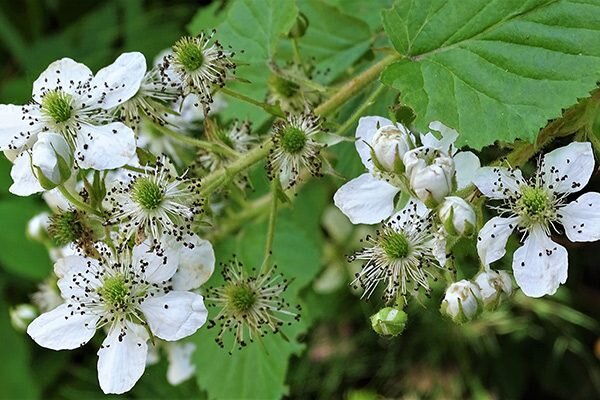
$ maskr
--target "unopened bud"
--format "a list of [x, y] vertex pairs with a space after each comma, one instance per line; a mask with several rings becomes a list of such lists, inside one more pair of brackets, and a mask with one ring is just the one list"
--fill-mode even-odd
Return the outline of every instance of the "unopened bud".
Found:
[[454, 196], [446, 197], [439, 211], [439, 215], [442, 222], [447, 233], [456, 236], [469, 236], [473, 233], [476, 223], [476, 215], [472, 206], [462, 198]]
[[385, 336], [396, 336], [403, 332], [407, 321], [407, 315], [403, 310], [390, 307], [385, 307], [370, 317], [371, 324], [374, 331], [380, 335]]
[[479, 286], [483, 302], [485, 308], [491, 310], [495, 309], [503, 299], [509, 297], [513, 291], [513, 286], [511, 277], [507, 272], [503, 271], [488, 270], [477, 275], [474, 282]]
[[65, 139], [60, 135], [53, 133], [46, 132], [39, 135], [38, 139], [34, 145], [32, 151], [32, 167], [35, 175], [43, 188], [47, 190], [52, 189], [68, 180], [72, 173], [73, 163], [73, 155]]
[[462, 280], [451, 284], [447, 289], [446, 293], [441, 305], [441, 312], [445, 315], [449, 316], [455, 323], [463, 323], [471, 320], [477, 316], [482, 310], [481, 303], [481, 293], [478, 285], [467, 280]]
[[428, 207], [432, 208], [443, 202], [444, 198], [453, 191], [455, 167], [453, 159], [444, 153], [436, 149], [424, 147], [421, 147], [410, 151], [405, 154], [403, 159], [406, 170], [406, 174], [409, 178], [411, 187], [419, 199], [425, 203]]
[[403, 157], [405, 153], [414, 147], [409, 132], [402, 126], [387, 125], [379, 128], [373, 137], [371, 142], [373, 155], [373, 160], [376, 166], [384, 171], [400, 173], [404, 172]]

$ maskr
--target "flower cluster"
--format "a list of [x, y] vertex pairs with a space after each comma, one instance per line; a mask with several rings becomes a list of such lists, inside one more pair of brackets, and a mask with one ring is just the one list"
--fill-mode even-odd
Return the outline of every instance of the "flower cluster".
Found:
[[[363, 297], [368, 297], [385, 281], [384, 301], [402, 306], [410, 289], [417, 294], [422, 287], [427, 294], [430, 290], [430, 283], [445, 266], [450, 282], [440, 310], [458, 323], [473, 319], [483, 310], [492, 310], [513, 293], [513, 280], [506, 271], [492, 270], [489, 265], [503, 257], [509, 236], [516, 230], [522, 234], [523, 245], [514, 254], [512, 263], [515, 282], [526, 296], [537, 297], [554, 293], [567, 278], [567, 250], [550, 239], [550, 234], [562, 225], [568, 239], [575, 242], [600, 240], [600, 233], [594, 220], [600, 212], [600, 194], [589, 191], [570, 203], [566, 197], [580, 190], [587, 184], [594, 170], [594, 155], [590, 143], [573, 143], [550, 152], [541, 158], [537, 171], [531, 179], [525, 179], [519, 169], [502, 167], [481, 167], [478, 157], [470, 152], [461, 152], [454, 146], [459, 133], [438, 122], [432, 122], [428, 127], [437, 133], [421, 134], [381, 117], [363, 117], [359, 122], [356, 134], [356, 149], [368, 172], [343, 185], [334, 196], [335, 205], [355, 224], [383, 223], [375, 234], [366, 237], [367, 246], [354, 254], [349, 260], [362, 260], [365, 264], [353, 283], [359, 283], [364, 289]], [[453, 281], [453, 266], [446, 257], [457, 237], [470, 237], [478, 228], [477, 249], [483, 268], [472, 280]], [[470, 188], [473, 184], [484, 197], [501, 203], [490, 207], [499, 214], [485, 223], [478, 221], [475, 203], [477, 192]]]
[[[248, 174], [243, 169], [230, 174], [228, 168], [247, 152], [270, 148], [259, 144], [250, 122], [222, 121], [212, 115], [224, 104], [218, 93], [236, 70], [232, 52], [213, 39], [213, 34], [180, 38], [172, 48], [159, 55], [150, 70], [141, 52], [124, 53], [108, 66], [94, 74], [85, 65], [66, 58], [52, 63], [33, 84], [32, 102], [22, 106], [0, 104], [0, 148], [13, 164], [11, 193], [22, 196], [41, 193], [50, 210], [33, 218], [28, 225], [28, 237], [45, 244], [54, 263], [54, 272], [31, 297], [31, 304], [20, 304], [11, 311], [12, 323], [43, 347], [55, 350], [73, 349], [85, 345], [99, 331], [105, 338], [98, 352], [98, 380], [104, 393], [124, 393], [132, 388], [144, 372], [145, 366], [154, 363], [163, 352], [169, 360], [167, 379], [175, 385], [190, 377], [196, 369], [190, 360], [196, 345], [183, 340], [199, 330], [209, 318], [200, 287], [212, 276], [216, 258], [211, 244], [197, 235], [200, 220], [217, 214], [221, 203], [212, 203], [218, 188], [232, 182], [242, 191], [248, 186]], [[299, 318], [283, 298], [290, 282], [270, 268], [258, 274], [249, 274], [234, 264], [221, 270], [226, 282], [209, 290], [209, 306], [220, 308], [209, 325], [222, 324], [216, 340], [223, 347], [229, 330], [240, 347]], [[273, 126], [273, 149], [269, 159], [270, 177], [295, 184], [301, 169], [305, 167], [318, 176], [320, 146], [313, 137], [321, 130], [318, 116], [309, 111], [290, 115]]]

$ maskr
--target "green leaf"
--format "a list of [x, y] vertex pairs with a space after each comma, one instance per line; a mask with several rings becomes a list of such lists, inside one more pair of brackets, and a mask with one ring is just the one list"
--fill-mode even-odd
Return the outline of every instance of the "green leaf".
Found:
[[345, 70], [354, 64], [370, 47], [372, 40], [372, 33], [367, 23], [353, 16], [344, 14], [336, 7], [326, 4], [319, 0], [299, 0], [298, 5], [302, 13], [308, 18], [309, 24], [305, 36], [301, 38], [300, 43], [301, 55], [306, 58], [314, 57], [316, 61], [316, 69], [327, 73], [320, 76], [322, 82], [327, 83], [331, 82]]
[[[278, 43], [290, 30], [296, 19], [298, 12], [294, 0], [241, 0], [231, 4], [224, 22], [218, 26], [216, 38], [225, 46], [231, 46], [236, 53], [234, 58], [238, 65], [237, 75], [252, 83], [232, 82], [227, 87], [260, 101], [265, 99], [267, 91], [267, 80], [270, 73], [268, 63], [274, 56]], [[262, 109], [227, 96], [227, 102], [231, 104], [220, 114], [227, 118], [249, 119], [257, 125], [265, 121], [267, 117]]]
[[[227, 342], [224, 349], [219, 348], [214, 341], [218, 327], [211, 330], [203, 328], [192, 338], [198, 347], [194, 355], [197, 366], [197, 378], [200, 387], [208, 391], [209, 398], [250, 398], [267, 399], [281, 398], [289, 392], [285, 383], [289, 358], [302, 350], [304, 346], [297, 342], [297, 337], [308, 329], [308, 322], [305, 317], [301, 320], [283, 328], [283, 332], [289, 341], [281, 335], [268, 334], [259, 342], [253, 343], [241, 350], [234, 349], [232, 355], [228, 354], [232, 338]], [[278, 267], [278, 271], [293, 280], [287, 292], [286, 300], [292, 304], [299, 304], [298, 296], [301, 289], [311, 282], [320, 270], [321, 250], [319, 245], [321, 241], [318, 225], [322, 211], [328, 199], [327, 192], [321, 185], [310, 185], [297, 197], [294, 210], [283, 210], [277, 221], [273, 250], [273, 261]], [[217, 249], [217, 260], [224, 261], [229, 260], [234, 252], [248, 270], [261, 265], [265, 242], [266, 222], [251, 226], [238, 237], [222, 243]], [[209, 284], [218, 285], [222, 280], [217, 270]], [[210, 316], [214, 317], [215, 309], [209, 307]]]
[[550, 119], [560, 116], [562, 109], [576, 103], [579, 98], [587, 96], [595, 86], [600, 73], [600, 1], [512, 0], [491, 1], [487, 0], [409, 0], [396, 3], [393, 8], [382, 13], [385, 29], [397, 51], [406, 58], [386, 68], [381, 77], [383, 82], [400, 90], [402, 101], [414, 109], [417, 115], [416, 126], [425, 130], [430, 121], [438, 120], [460, 132], [459, 144], [481, 149], [497, 140], [510, 141], [517, 139], [534, 140], [539, 130]]
[[199, 35], [202, 31], [209, 32], [224, 20], [227, 14], [227, 7], [232, 3], [227, 3], [223, 4], [222, 2], [215, 1], [204, 7], [199, 8], [195, 15], [186, 27], [189, 33], [193, 35]]
[[381, 14], [381, 9], [391, 7], [393, 3], [393, 0], [371, 0], [367, 1], [363, 0], [325, 0], [330, 4], [339, 8], [344, 14], [353, 16], [364, 21], [369, 25], [370, 29], [374, 32], [378, 31], [382, 29]]
[[21, 277], [34, 280], [40, 280], [48, 276], [51, 270], [51, 264], [46, 249], [42, 245], [29, 240], [26, 236], [26, 227], [29, 219], [39, 212], [43, 211], [43, 207], [31, 199], [21, 198], [16, 199], [6, 199], [0, 202], [0, 218], [3, 222], [3, 226], [0, 230], [0, 241], [2, 244], [2, 250], [0, 253], [0, 264], [5, 269]]

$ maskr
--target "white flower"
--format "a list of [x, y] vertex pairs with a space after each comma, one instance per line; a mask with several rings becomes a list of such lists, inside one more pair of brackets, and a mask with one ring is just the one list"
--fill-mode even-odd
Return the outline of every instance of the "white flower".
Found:
[[212, 92], [215, 87], [221, 87], [225, 85], [225, 81], [231, 71], [235, 70], [236, 65], [229, 59], [234, 55], [231, 51], [226, 51], [220, 43], [212, 40], [215, 30], [209, 35], [201, 34], [196, 37], [183, 37], [174, 44], [172, 51], [164, 56], [161, 73], [165, 85], [181, 86], [181, 93], [185, 96], [191, 93], [196, 94], [207, 112], [213, 102]]
[[129, 173], [129, 180], [119, 181], [109, 190], [105, 201], [110, 205], [108, 223], [118, 225], [125, 233], [125, 237], [129, 238], [137, 234], [143, 237], [148, 236], [159, 239], [163, 234], [178, 236], [191, 233], [191, 224], [194, 218], [202, 210], [202, 201], [199, 197], [199, 187], [200, 183], [196, 180], [178, 176], [173, 166], [164, 155], [158, 159], [154, 167], [148, 169], [147, 173]]
[[511, 232], [516, 229], [523, 233], [523, 245], [514, 253], [512, 265], [516, 281], [526, 295], [533, 297], [540, 297], [547, 294], [554, 294], [560, 285], [567, 281], [568, 257], [566, 249], [550, 239], [551, 228], [555, 228], [561, 223], [568, 239], [575, 242], [586, 241], [595, 241], [600, 239], [600, 194], [593, 192], [583, 194], [575, 201], [567, 203], [566, 198], [569, 194], [580, 191], [588, 182], [594, 170], [594, 156], [590, 143], [572, 143], [566, 146], [555, 150], [545, 155], [540, 164], [535, 177], [528, 181], [524, 179], [520, 170], [495, 167], [482, 168], [475, 179], [475, 183], [481, 192], [488, 198], [503, 201], [503, 205], [497, 208], [501, 215], [490, 219], [479, 233], [477, 248], [482, 262], [486, 266], [504, 256], [506, 244]]
[[422, 287], [428, 295], [430, 290], [429, 279], [436, 280], [435, 270], [443, 268], [445, 261], [445, 244], [440, 246], [438, 242], [443, 241], [443, 237], [439, 237], [433, 229], [433, 224], [429, 212], [424, 205], [417, 201], [408, 204], [405, 208], [390, 218], [375, 235], [366, 237], [367, 246], [350, 257], [350, 261], [363, 260], [365, 264], [352, 283], [354, 285], [359, 284], [364, 290], [362, 297], [370, 297], [381, 282], [386, 288], [383, 297], [386, 302], [399, 301], [400, 294], [406, 302], [406, 296], [410, 288], [415, 293]]
[[[368, 224], [378, 223], [393, 215], [395, 207], [395, 198], [404, 185], [396, 179], [392, 181], [392, 177], [388, 174], [384, 174], [376, 167], [372, 157], [373, 139], [381, 127], [394, 127], [393, 123], [387, 119], [379, 117], [361, 117], [357, 129], [355, 146], [364, 166], [369, 171], [341, 186], [334, 196], [334, 204], [355, 224], [363, 223]], [[382, 141], [383, 142], [392, 142], [392, 151], [387, 151], [381, 148], [379, 150], [380, 154], [393, 154], [396, 150], [400, 153], [403, 149], [402, 143], [414, 142], [412, 136], [402, 124], [395, 125], [401, 134], [406, 133], [407, 139], [398, 141], [394, 139]], [[386, 128], [387, 132], [392, 128]], [[399, 154], [400, 158], [405, 154]]]
[[98, 371], [100, 386], [105, 393], [123, 393], [131, 389], [143, 373], [147, 357], [149, 333], [164, 340], [175, 341], [191, 335], [205, 323], [207, 315], [202, 296], [188, 291], [171, 290], [171, 279], [177, 270], [177, 256], [145, 243], [135, 247], [131, 253], [124, 251], [115, 254], [107, 250], [103, 251], [100, 260], [76, 256], [66, 257], [55, 264], [55, 272], [60, 278], [58, 282], [65, 303], [39, 317], [29, 325], [28, 334], [41, 346], [56, 350], [77, 348], [88, 342], [99, 328], [105, 327], [108, 333], [98, 353]]
[[[135, 71], [145, 67], [145, 61], [141, 53], [124, 53], [111, 65], [101, 70], [94, 76], [86, 66], [67, 58], [52, 63], [33, 84], [32, 103], [23, 106], [9, 105], [0, 105], [0, 150], [11, 150], [21, 155], [14, 160], [15, 164], [11, 173], [16, 185], [15, 194], [26, 195], [43, 190], [35, 178], [29, 164], [32, 158], [37, 159], [35, 143], [42, 131], [61, 135], [68, 145], [78, 167], [100, 170], [116, 168], [125, 164], [135, 153], [135, 138], [132, 130], [121, 122], [111, 122], [111, 118], [106, 111], [118, 106], [134, 95], [139, 90], [140, 82], [136, 77]], [[24, 151], [33, 151], [32, 155], [27, 156]]]
[[475, 278], [475, 282], [479, 287], [483, 303], [486, 308], [495, 308], [503, 297], [510, 296], [513, 291], [513, 286], [511, 276], [505, 271], [486, 270], [480, 273]]
[[406, 174], [410, 180], [410, 186], [418, 198], [431, 208], [439, 204], [454, 190], [454, 181], [455, 167], [453, 158], [437, 149], [423, 146], [410, 151], [405, 154], [403, 160], [406, 170]]
[[321, 176], [321, 170], [322, 162], [319, 155], [324, 145], [316, 141], [316, 134], [322, 130], [319, 119], [312, 111], [308, 110], [301, 114], [288, 114], [285, 120], [277, 121], [273, 127], [273, 140], [274, 146], [269, 155], [267, 162], [267, 171], [270, 179], [279, 178], [284, 188], [289, 188], [297, 184], [302, 167], [306, 169], [314, 176]]
[[459, 197], [455, 196], [450, 196], [445, 198], [445, 199], [439, 210], [439, 215], [442, 222], [447, 233], [453, 235], [460, 235], [469, 236], [474, 230], [476, 223], [476, 215], [474, 210], [470, 203]]
[[467, 280], [462, 280], [451, 284], [447, 289], [445, 296], [442, 302], [441, 309], [442, 313], [448, 316], [458, 323], [465, 322], [473, 319], [481, 310], [480, 304], [481, 300], [481, 294], [479, 286]]
[[[479, 159], [472, 152], [457, 152], [453, 145], [458, 135], [455, 131], [447, 128], [438, 122], [431, 122], [430, 128], [441, 132], [443, 139], [439, 140], [431, 133], [418, 137], [423, 145], [417, 149], [412, 149], [418, 140], [401, 124], [394, 125], [390, 120], [379, 117], [362, 117], [359, 122], [356, 132], [356, 148], [362, 161], [368, 172], [346, 183], [334, 194], [334, 204], [355, 224], [372, 224], [380, 222], [391, 216], [396, 209], [395, 204], [396, 195], [401, 191], [414, 196], [418, 194], [427, 201], [429, 194], [428, 189], [434, 191], [437, 198], [441, 198], [438, 192], [445, 192], [454, 180], [453, 176], [448, 179], [449, 171], [456, 169], [456, 189], [462, 189], [471, 183], [472, 174], [479, 166]], [[427, 168], [425, 160], [420, 160], [419, 155], [442, 154], [445, 158], [433, 167]], [[441, 171], [441, 179], [437, 179], [432, 190], [432, 176]], [[407, 158], [411, 165], [411, 171], [401, 171], [407, 167], [405, 160], [408, 154], [413, 154]], [[419, 193], [411, 188], [411, 177]], [[396, 161], [396, 153], [401, 161]], [[423, 174], [417, 173], [418, 168]]]

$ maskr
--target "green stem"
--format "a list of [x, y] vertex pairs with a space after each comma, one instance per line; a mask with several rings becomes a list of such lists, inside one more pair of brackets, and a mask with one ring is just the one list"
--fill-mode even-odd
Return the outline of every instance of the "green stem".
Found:
[[334, 95], [315, 109], [315, 113], [319, 115], [324, 116], [332, 112], [347, 101], [347, 100], [355, 95], [370, 83], [379, 77], [382, 71], [390, 64], [400, 59], [400, 54], [394, 54], [386, 57], [349, 81]]
[[214, 142], [210, 142], [194, 138], [175, 131], [165, 126], [155, 124], [155, 126], [160, 132], [181, 142], [189, 144], [198, 148], [204, 149], [209, 151], [218, 153], [223, 154], [234, 157], [238, 157], [239, 155], [236, 151], [232, 149], [227, 146]]
[[[339, 107], [378, 77], [381, 72], [390, 64], [400, 58], [400, 54], [394, 54], [383, 59], [343, 85], [336, 94], [331, 97], [314, 110], [317, 115], [326, 115]], [[223, 182], [223, 178], [229, 176], [233, 176], [259, 162], [268, 155], [273, 146], [270, 138], [247, 153], [241, 156], [234, 162], [220, 169], [213, 172], [202, 179], [203, 187], [200, 192], [203, 197], [207, 196]], [[265, 104], [256, 101], [226, 88], [220, 90], [233, 97], [244, 100], [261, 107], [264, 108]]]
[[373, 103], [385, 88], [384, 84], [379, 84], [376, 90], [373, 91], [368, 97], [344, 123], [336, 130], [336, 135], [343, 136], [348, 129], [356, 122], [369, 106], [373, 104]]
[[285, 113], [277, 106], [255, 100], [245, 95], [224, 87], [219, 90], [223, 93], [227, 95], [256, 106], [261, 108], [267, 112], [277, 117], [285, 118]]
[[77, 198], [71, 193], [61, 184], [58, 188], [62, 195], [71, 203], [78, 208], [98, 216], [102, 215], [96, 210]]
[[213, 172], [202, 179], [202, 186], [200, 193], [204, 198], [211, 193], [214, 189], [213, 185], [217, 182], [219, 182], [228, 176], [233, 176], [259, 162], [268, 155], [273, 145], [272, 140], [268, 139], [267, 140], [230, 164], [220, 169]]
[[136, 167], [128, 165], [125, 165], [121, 168], [128, 170], [139, 173], [144, 173], [148, 172], [144, 169], [139, 167]]
[[278, 194], [280, 187], [279, 177], [274, 177], [271, 186], [271, 196], [270, 211], [268, 223], [268, 227], [265, 247], [264, 260], [261, 269], [261, 273], [266, 273], [271, 267], [272, 250], [275, 231], [276, 220], [277, 212], [278, 198]]

